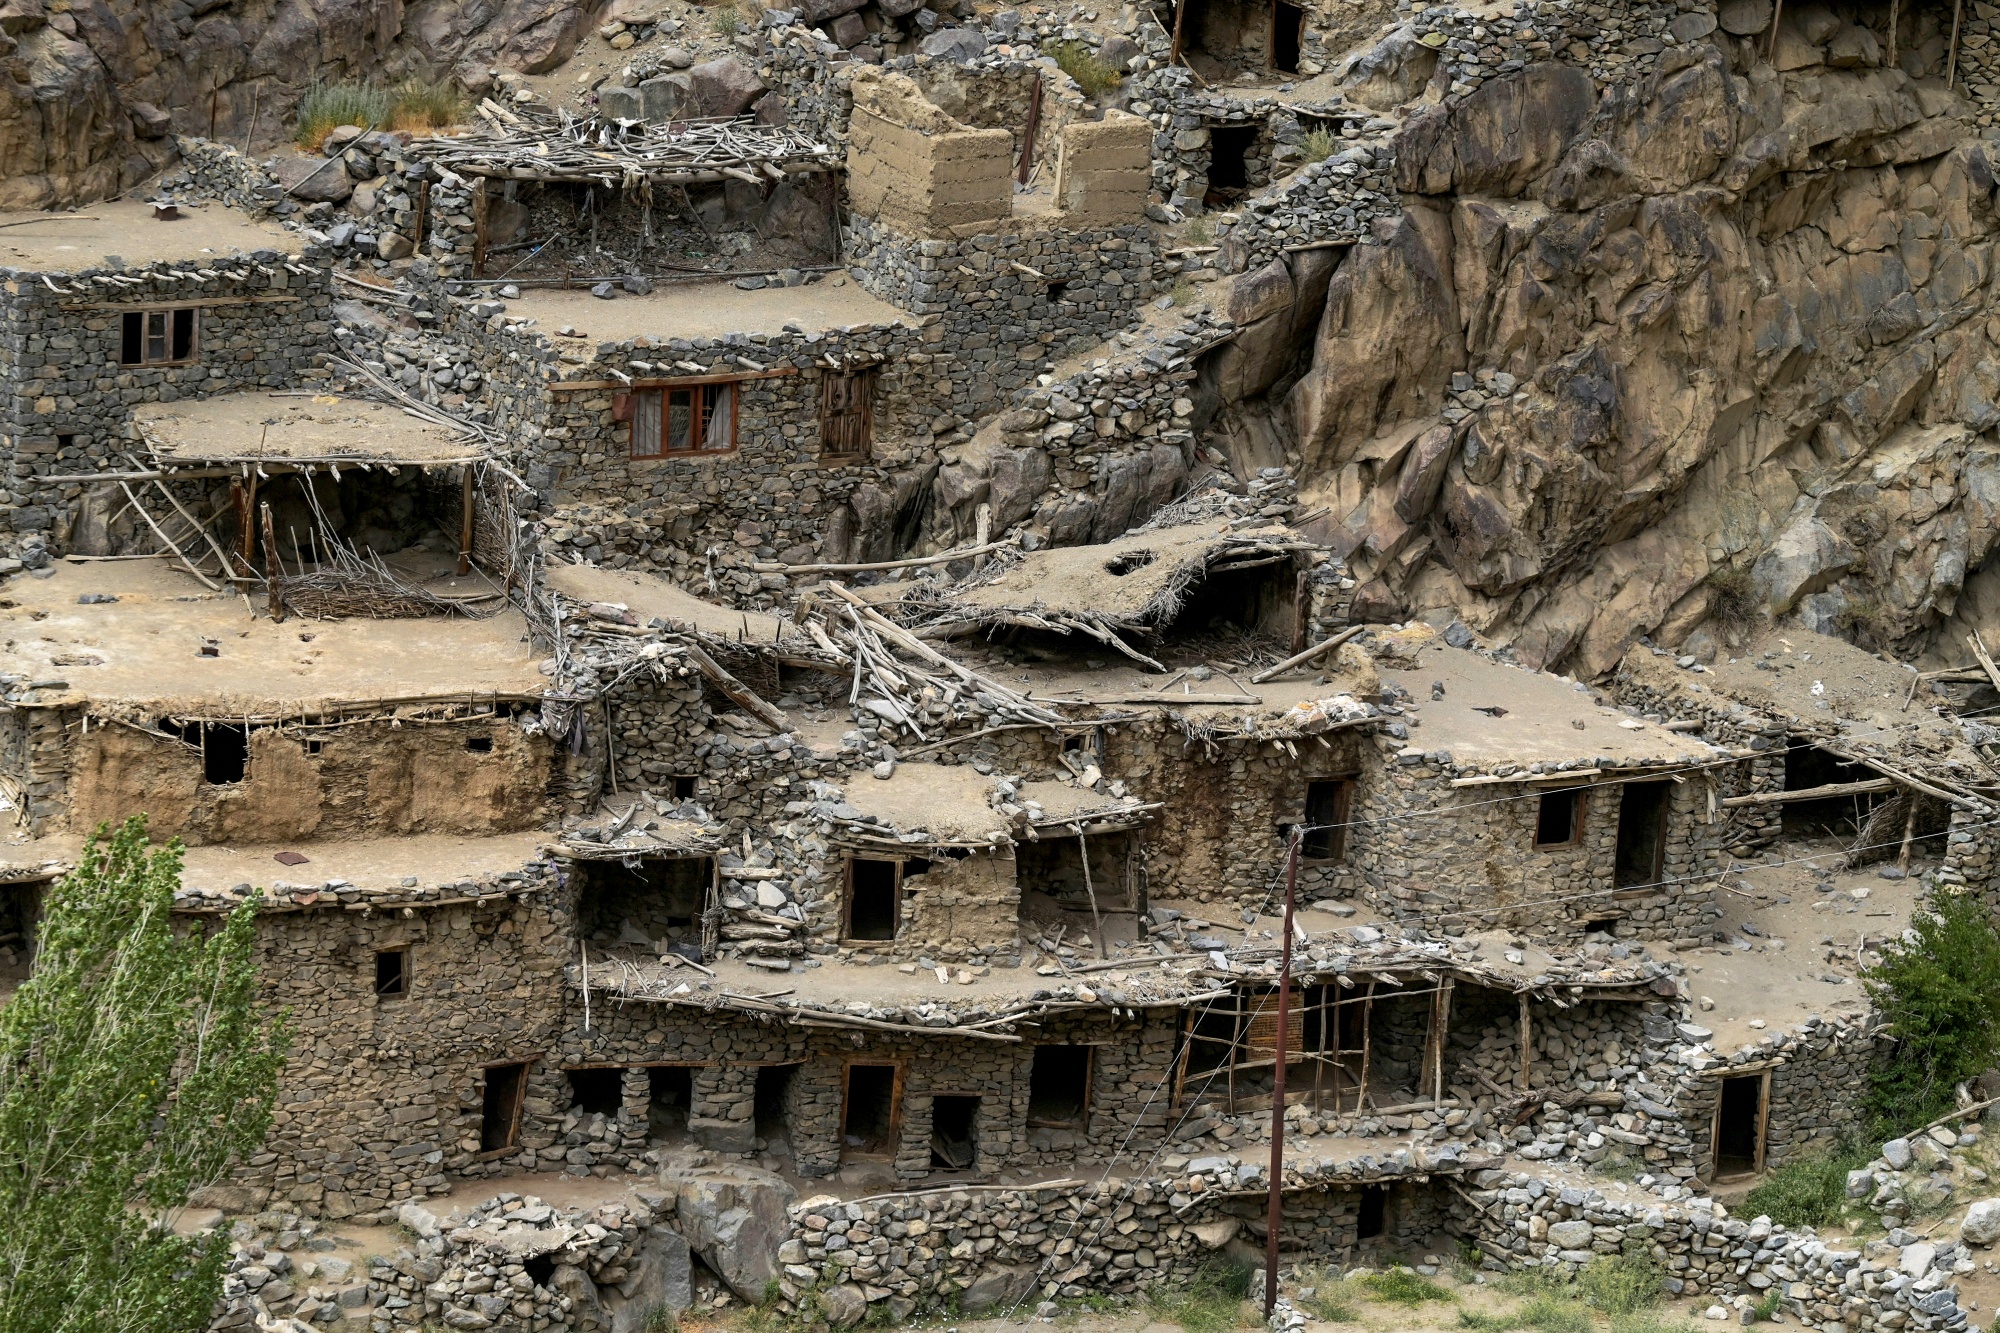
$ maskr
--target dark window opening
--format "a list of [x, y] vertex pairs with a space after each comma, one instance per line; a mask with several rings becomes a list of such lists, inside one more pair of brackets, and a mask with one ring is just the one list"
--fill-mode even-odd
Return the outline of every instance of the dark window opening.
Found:
[[659, 948], [685, 945], [700, 952], [696, 931], [713, 879], [713, 865], [709, 858], [641, 857], [636, 869], [615, 861], [593, 861], [577, 866], [579, 924], [586, 937], [601, 948], [644, 944]]
[[1275, 70], [1286, 73], [1297, 73], [1301, 51], [1304, 17], [1303, 7], [1281, 0], [1273, 0], [1272, 16], [1271, 63]]
[[474, 753], [491, 753], [494, 745], [493, 737], [488, 736], [470, 736], [465, 739], [465, 750]]
[[[1857, 835], [1877, 803], [1894, 795], [1886, 792], [1869, 792], [1786, 802], [1781, 808], [1782, 831], [1789, 836]], [[1805, 737], [1789, 737], [1785, 761], [1784, 790], [1790, 792], [1878, 778], [1880, 774], [1862, 765], [1851, 763], [1813, 745]]]
[[375, 966], [374, 992], [377, 997], [386, 998], [402, 997], [408, 993], [409, 973], [409, 955], [407, 949], [377, 951], [374, 956]]
[[166, 365], [193, 361], [196, 353], [196, 311], [191, 307], [170, 310], [128, 311], [121, 316], [120, 363], [127, 365]]
[[1030, 1079], [1028, 1121], [1032, 1125], [1081, 1128], [1087, 1114], [1092, 1058], [1092, 1047], [1071, 1045], [1037, 1045], [1033, 1051]]
[[1581, 827], [1581, 803], [1584, 795], [1579, 789], [1543, 793], [1539, 799], [1535, 843], [1536, 848], [1552, 848], [1574, 845]]
[[969, 1095], [937, 1095], [932, 1100], [931, 1169], [971, 1170], [976, 1160], [976, 1120], [981, 1098]]
[[516, 1146], [521, 1105], [525, 1091], [528, 1066], [525, 1062], [488, 1067], [484, 1072], [481, 1124], [481, 1150], [485, 1152], [505, 1151]]
[[846, 938], [862, 941], [891, 941], [895, 939], [899, 918], [899, 883], [903, 866], [897, 861], [854, 858], [849, 861]]
[[1281, 646], [1290, 645], [1297, 616], [1298, 582], [1294, 565], [1289, 559], [1237, 568], [1212, 568], [1202, 580], [1189, 588], [1174, 618], [1161, 633], [1169, 642], [1204, 633], [1246, 631], [1267, 635]]
[[677, 801], [687, 801], [695, 799], [697, 778], [692, 775], [676, 775], [671, 778], [672, 798]]
[[617, 1117], [623, 1104], [622, 1071], [616, 1068], [588, 1068], [567, 1070], [567, 1075], [573, 1107], [586, 1115], [600, 1114], [609, 1117]]
[[59, 449], [68, 449], [74, 445], [77, 436], [73, 434], [58, 434], [56, 438], [58, 443]]
[[1358, 1205], [1356, 1240], [1364, 1240], [1378, 1237], [1384, 1234], [1386, 1221], [1387, 1188], [1379, 1186], [1367, 1186], [1362, 1189]]
[[1190, 1034], [1186, 1070], [1189, 1082], [1188, 1094], [1191, 1098], [1202, 1090], [1194, 1086], [1192, 1081], [1196, 1075], [1207, 1075], [1223, 1069], [1229, 1064], [1239, 1033], [1239, 1018], [1234, 1010], [1220, 1010], [1213, 1006], [1206, 1006], [1196, 1013]]
[[302, 742], [303, 752], [309, 756], [315, 756], [323, 753], [324, 741], [317, 739], [308, 739]]
[[523, 1259], [523, 1268], [535, 1285], [549, 1289], [557, 1263], [555, 1254], [544, 1254]]
[[1046, 299], [1048, 303], [1055, 304], [1064, 300], [1071, 284], [1065, 280], [1049, 282], [1046, 287]]
[[0, 982], [18, 982], [27, 980], [32, 972], [32, 961], [41, 906], [41, 888], [33, 882], [0, 886]]
[[1618, 917], [1603, 917], [1586, 920], [1583, 924], [1583, 931], [1585, 935], [1596, 934], [1616, 935]]
[[849, 374], [827, 373], [822, 376], [821, 447], [823, 456], [831, 458], [866, 459], [872, 443], [873, 407], [877, 375], [873, 367]]
[[648, 1069], [649, 1085], [648, 1129], [649, 1139], [657, 1140], [676, 1138], [687, 1133], [692, 1104], [692, 1068], [684, 1066], [656, 1066]]
[[1339, 860], [1346, 855], [1346, 827], [1349, 817], [1350, 783], [1343, 779], [1326, 779], [1307, 782], [1304, 813], [1305, 827], [1301, 844], [1301, 856], [1315, 860]]
[[1762, 1169], [1765, 1075], [1757, 1074], [1723, 1079], [1716, 1114], [1714, 1141], [1714, 1173], [1717, 1177], [1755, 1173]]
[[1670, 782], [1624, 783], [1621, 795], [1614, 863], [1614, 887], [1621, 888], [1654, 884], [1659, 880], [1663, 864], [1666, 820]]
[[1249, 187], [1247, 160], [1255, 145], [1258, 129], [1252, 125], [1215, 125], [1210, 127], [1210, 161], [1207, 179], [1209, 196], [1222, 204]]
[[[1042, 894], [1054, 902], [1036, 902], [1031, 907], [1044, 912], [1050, 908], [1088, 913], [1094, 897], [1099, 912], [1133, 910], [1129, 869], [1134, 844], [1131, 832], [1095, 833], [1080, 842], [1074, 835], [1054, 834], [1016, 844], [1015, 881], [1024, 894]], [[1089, 874], [1086, 878], [1084, 858], [1086, 846], [1089, 854]]]
[[842, 1120], [843, 1148], [853, 1155], [885, 1155], [893, 1152], [896, 1115], [895, 1093], [898, 1069], [895, 1065], [854, 1064], [848, 1066]]
[[799, 1066], [791, 1064], [760, 1066], [757, 1071], [753, 1097], [753, 1105], [756, 1136], [765, 1140], [767, 1148], [777, 1144], [788, 1144], [790, 1124], [789, 1104], [792, 1086]]
[[204, 723], [201, 730], [205, 781], [216, 786], [240, 783], [245, 779], [247, 768], [247, 728], [238, 724]]

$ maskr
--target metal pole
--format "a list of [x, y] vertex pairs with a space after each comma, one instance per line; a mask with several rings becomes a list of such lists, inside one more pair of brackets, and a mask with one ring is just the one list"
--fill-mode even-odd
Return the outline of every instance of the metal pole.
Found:
[[1289, 1018], [1290, 972], [1292, 958], [1295, 900], [1301, 830], [1294, 827], [1289, 843], [1278, 996], [1272, 1115], [1270, 1177], [1268, 1200], [1264, 1313], [1267, 1321], [1274, 1308], [1277, 1293], [1281, 1221], [1286, 1075]]

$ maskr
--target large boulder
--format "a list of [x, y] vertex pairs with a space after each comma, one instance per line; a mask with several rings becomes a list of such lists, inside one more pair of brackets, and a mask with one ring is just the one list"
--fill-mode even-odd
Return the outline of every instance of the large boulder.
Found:
[[2000, 1240], [2000, 1198], [1975, 1201], [1969, 1208], [1961, 1226], [1961, 1240], [1968, 1244], [1986, 1246]]
[[1827, 589], [1863, 558], [1855, 547], [1808, 510], [1797, 515], [1753, 566], [1753, 575], [1772, 614], [1788, 612], [1801, 598]]
[[702, 110], [703, 94], [697, 91], [691, 72], [675, 72], [642, 81], [637, 87], [643, 119], [658, 124], [711, 113]]
[[739, 1297], [754, 1302], [762, 1301], [767, 1284], [781, 1272], [778, 1250], [791, 1231], [787, 1209], [796, 1193], [779, 1175], [749, 1167], [725, 1171], [705, 1172], [683, 1182], [678, 1191], [677, 1214], [682, 1235], [707, 1264]]
[[698, 114], [708, 116], [734, 116], [742, 113], [766, 89], [753, 70], [735, 57], [725, 57], [692, 66], [683, 76], [688, 80], [692, 107], [699, 109]]
[[919, 53], [937, 59], [962, 62], [978, 56], [986, 50], [985, 37], [976, 29], [961, 27], [951, 27], [932, 33], [919, 44]]
[[1033, 1290], [1038, 1271], [1033, 1264], [985, 1267], [960, 1294], [959, 1309], [964, 1315], [975, 1316], [996, 1310], [1004, 1311], [1017, 1305]]
[[663, 1310], [678, 1314], [693, 1304], [690, 1245], [684, 1236], [664, 1226], [653, 1226], [642, 1243], [624, 1281], [602, 1292], [604, 1308], [611, 1313], [611, 1333], [647, 1333], [655, 1311]]
[[1531, 66], [1515, 77], [1491, 80], [1455, 104], [1437, 106], [1411, 117], [1394, 140], [1398, 188], [1420, 194], [1522, 195], [1557, 163], [1597, 103], [1589, 74], [1568, 64], [1550, 62]]
[[284, 156], [276, 161], [275, 174], [289, 197], [306, 202], [344, 202], [353, 194], [356, 184], [338, 159], [316, 156]]

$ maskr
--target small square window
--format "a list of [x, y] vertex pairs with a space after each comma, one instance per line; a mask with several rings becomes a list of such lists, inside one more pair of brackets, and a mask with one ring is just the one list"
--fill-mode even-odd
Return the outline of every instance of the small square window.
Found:
[[465, 738], [465, 750], [472, 753], [491, 753], [494, 745], [493, 738], [489, 736], [472, 736]]
[[1535, 847], [1544, 849], [1570, 846], [1575, 843], [1582, 824], [1582, 790], [1573, 789], [1542, 794], [1538, 805]]
[[169, 365], [190, 363], [197, 359], [197, 311], [192, 307], [175, 309], [123, 312], [120, 333], [120, 363], [126, 365]]
[[673, 799], [677, 801], [687, 801], [695, 799], [697, 779], [695, 775], [676, 775], [671, 778]]
[[375, 956], [375, 994], [379, 999], [399, 998], [407, 994], [410, 980], [409, 969], [409, 956], [407, 948], [376, 951]]
[[302, 742], [303, 752], [309, 756], [316, 756], [323, 753], [324, 741], [320, 739], [307, 739]]

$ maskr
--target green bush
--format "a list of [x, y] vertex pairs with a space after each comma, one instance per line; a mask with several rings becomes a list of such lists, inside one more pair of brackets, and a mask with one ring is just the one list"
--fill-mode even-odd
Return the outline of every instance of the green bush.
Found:
[[2000, 934], [1978, 900], [1970, 896], [1938, 895], [1911, 920], [1914, 942], [1894, 940], [1885, 947], [1881, 961], [1863, 972], [1863, 986], [1897, 1041], [1894, 1057], [1879, 1064], [1871, 1080], [1870, 1107], [1885, 1135], [1923, 1123], [1952, 1108], [1954, 1086], [1991, 1067], [2000, 1048]]
[[1329, 129], [1321, 128], [1307, 132], [1300, 143], [1304, 159], [1308, 163], [1317, 163], [1326, 160], [1338, 147], [1338, 137]]
[[1741, 1209], [1748, 1215], [1768, 1215], [1775, 1222], [1788, 1227], [1809, 1226], [1819, 1228], [1839, 1223], [1846, 1213], [1845, 1180], [1847, 1172], [1865, 1165], [1871, 1155], [1863, 1149], [1843, 1148], [1828, 1156], [1789, 1162], [1771, 1172], [1767, 1178], [1745, 1196]]
[[709, 25], [712, 32], [721, 36], [733, 36], [742, 31], [744, 25], [742, 17], [736, 8], [731, 7], [718, 10], [710, 16]]
[[1663, 1273], [1649, 1257], [1625, 1254], [1616, 1256], [1599, 1256], [1589, 1261], [1577, 1275], [1576, 1286], [1583, 1300], [1593, 1307], [1611, 1316], [1632, 1314], [1656, 1304], [1661, 1298], [1663, 1287]]
[[300, 103], [294, 139], [297, 146], [308, 151], [318, 151], [331, 131], [341, 125], [378, 126], [387, 120], [391, 109], [389, 92], [368, 84], [350, 83], [314, 84]]
[[1048, 50], [1060, 69], [1072, 79], [1086, 95], [1094, 97], [1117, 88], [1122, 82], [1122, 75], [1111, 65], [1100, 58], [1086, 45], [1079, 41], [1064, 41], [1051, 46]]
[[1407, 1268], [1397, 1267], [1381, 1273], [1368, 1274], [1362, 1281], [1371, 1296], [1380, 1302], [1414, 1307], [1429, 1301], [1450, 1301], [1454, 1298], [1439, 1285]]
[[412, 77], [391, 88], [387, 127], [395, 130], [422, 131], [441, 129], [458, 124], [468, 113], [468, 103], [463, 91], [449, 79], [433, 81]]
[[1248, 1290], [1251, 1276], [1249, 1269], [1219, 1259], [1210, 1261], [1185, 1282], [1163, 1285], [1147, 1292], [1152, 1304], [1169, 1320], [1178, 1324], [1188, 1333], [1222, 1333], [1236, 1327], [1240, 1321], [1241, 1303]]

